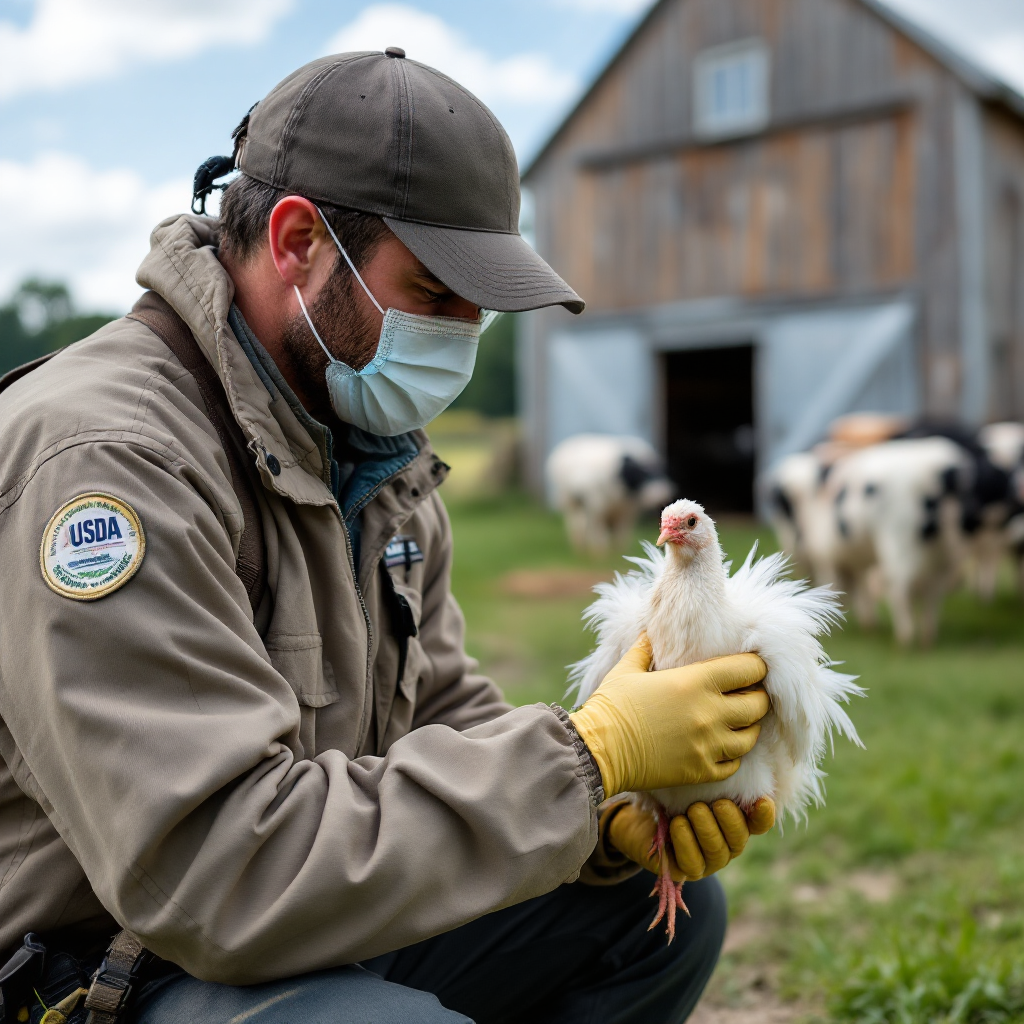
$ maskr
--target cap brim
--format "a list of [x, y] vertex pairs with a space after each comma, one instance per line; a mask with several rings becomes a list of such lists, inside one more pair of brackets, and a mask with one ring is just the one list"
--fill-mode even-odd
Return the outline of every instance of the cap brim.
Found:
[[561, 304], [575, 314], [583, 311], [585, 303], [518, 234], [477, 231], [434, 226], [384, 217], [385, 223], [416, 257], [443, 283], [461, 297], [486, 309], [504, 312], [517, 312]]

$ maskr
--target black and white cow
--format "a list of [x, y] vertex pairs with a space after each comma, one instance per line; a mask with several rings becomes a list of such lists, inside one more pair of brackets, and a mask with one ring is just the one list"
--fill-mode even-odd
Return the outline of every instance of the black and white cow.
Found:
[[644, 511], [660, 509], [674, 497], [675, 487], [665, 474], [660, 458], [651, 445], [639, 438], [624, 436], [582, 434], [568, 438], [554, 448], [547, 459], [545, 470], [550, 502], [563, 515], [571, 544], [579, 552], [600, 556], [612, 549], [624, 550], [631, 544], [637, 518]]

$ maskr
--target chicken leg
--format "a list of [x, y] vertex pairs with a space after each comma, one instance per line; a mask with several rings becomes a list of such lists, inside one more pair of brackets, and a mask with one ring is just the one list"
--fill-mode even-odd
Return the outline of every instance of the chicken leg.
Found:
[[647, 930], [652, 930], [665, 918], [669, 945], [674, 940], [675, 932], [676, 911], [681, 908], [689, 917], [689, 912], [682, 898], [683, 882], [674, 882], [671, 877], [667, 844], [669, 837], [669, 818], [664, 809], [659, 807], [656, 820], [656, 831], [649, 854], [652, 859], [657, 854], [659, 865], [657, 879], [650, 895], [658, 895], [659, 904], [657, 914]]

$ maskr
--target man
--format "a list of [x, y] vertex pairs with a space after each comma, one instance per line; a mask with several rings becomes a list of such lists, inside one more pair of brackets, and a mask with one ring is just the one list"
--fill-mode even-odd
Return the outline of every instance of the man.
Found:
[[[713, 969], [725, 927], [722, 895], [714, 879], [687, 885], [690, 913], [672, 946], [646, 928], [654, 910], [638, 865], [652, 867], [653, 823], [626, 802], [598, 807], [615, 794], [727, 777], [752, 746], [767, 708], [761, 659], [749, 654], [675, 671], [652, 672], [644, 639], [575, 715], [540, 705], [512, 710], [463, 652], [463, 619], [450, 593], [451, 533], [437, 489], [447, 472], [420, 428], [457, 396], [472, 370], [483, 309], [520, 310], [560, 303], [578, 313], [584, 303], [518, 236], [518, 174], [509, 138], [486, 108], [449, 79], [394, 50], [327, 57], [302, 68], [275, 88], [238, 126], [234, 159], [208, 162], [196, 178], [201, 199], [230, 166], [242, 171], [224, 193], [220, 221], [180, 215], [159, 225], [137, 279], [148, 291], [131, 315], [8, 381], [0, 398], [0, 535], [5, 606], [0, 625], [0, 946], [12, 952], [4, 993], [8, 1019], [40, 1018], [44, 1003], [69, 1020], [210, 1021], [683, 1020]], [[747, 819], [727, 800], [674, 820], [668, 866], [677, 879], [711, 875], [772, 821], [770, 802]], [[110, 938], [124, 928], [90, 994], [81, 998]]]

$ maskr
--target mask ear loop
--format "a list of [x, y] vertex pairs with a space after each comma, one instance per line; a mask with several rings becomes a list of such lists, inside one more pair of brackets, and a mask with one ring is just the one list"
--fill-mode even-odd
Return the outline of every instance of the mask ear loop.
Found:
[[371, 292], [344, 248], [341, 244], [327, 219], [323, 214], [318, 205], [316, 208], [338, 249], [344, 258], [352, 272], [362, 287], [382, 316], [387, 315], [384, 310]]
[[293, 285], [297, 297], [302, 311], [309, 327], [321, 347], [332, 363], [337, 361], [328, 349], [316, 329], [311, 319], [297, 285]]

